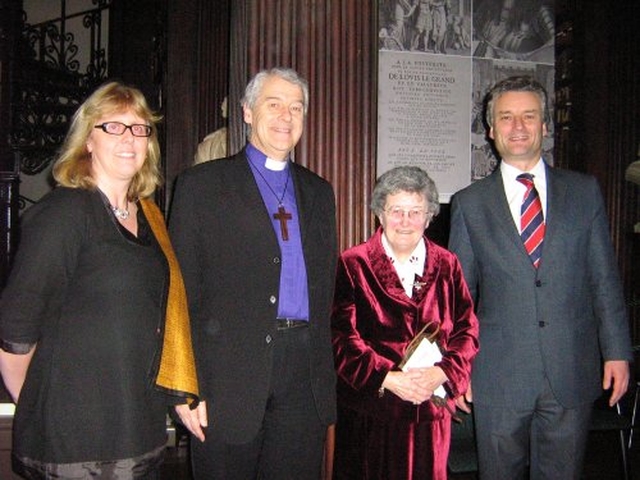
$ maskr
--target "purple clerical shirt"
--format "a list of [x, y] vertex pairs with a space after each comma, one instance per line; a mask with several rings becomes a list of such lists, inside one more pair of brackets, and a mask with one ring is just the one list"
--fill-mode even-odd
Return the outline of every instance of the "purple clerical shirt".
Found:
[[[306, 267], [301, 241], [299, 215], [296, 201], [294, 184], [290, 171], [291, 167], [288, 160], [283, 170], [272, 170], [266, 167], [266, 155], [249, 143], [246, 148], [247, 159], [250, 163], [251, 169], [273, 226], [281, 251], [281, 267], [278, 309], [278, 318], [309, 319], [309, 300]], [[273, 215], [279, 212], [277, 207], [281, 204], [292, 217], [286, 221], [288, 233], [288, 240], [282, 239], [281, 222]]]

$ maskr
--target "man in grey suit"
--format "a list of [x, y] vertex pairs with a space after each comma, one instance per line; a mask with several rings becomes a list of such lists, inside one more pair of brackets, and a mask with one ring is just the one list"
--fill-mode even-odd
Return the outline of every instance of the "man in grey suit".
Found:
[[251, 128], [245, 149], [231, 157], [197, 165], [182, 173], [177, 184], [170, 216], [170, 234], [185, 280], [192, 323], [194, 348], [203, 402], [193, 412], [183, 405], [177, 409], [181, 419], [196, 435], [191, 442], [193, 473], [195, 480], [318, 480], [321, 471], [324, 442], [328, 425], [336, 421], [336, 381], [329, 326], [337, 257], [335, 206], [333, 190], [328, 182], [289, 158], [302, 134], [309, 96], [307, 82], [290, 69], [276, 68], [260, 72], [248, 83], [242, 103], [245, 123]]
[[614, 405], [627, 390], [631, 349], [625, 305], [610, 238], [603, 200], [596, 179], [583, 174], [551, 168], [541, 157], [542, 143], [550, 120], [546, 92], [538, 82], [528, 77], [512, 77], [499, 82], [487, 96], [486, 118], [490, 136], [503, 161], [494, 173], [457, 193], [452, 201], [450, 249], [458, 255], [475, 303], [480, 324], [480, 352], [475, 361], [470, 390], [465, 398], [474, 403], [480, 474], [482, 480], [552, 479], [567, 480], [580, 478], [593, 400], [610, 388], [609, 404]]

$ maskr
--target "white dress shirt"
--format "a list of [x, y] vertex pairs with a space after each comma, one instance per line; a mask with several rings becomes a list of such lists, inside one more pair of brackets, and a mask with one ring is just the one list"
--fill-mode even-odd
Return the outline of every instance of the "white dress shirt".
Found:
[[517, 176], [523, 173], [529, 173], [533, 175], [533, 181], [540, 198], [545, 222], [547, 215], [547, 193], [546, 170], [544, 162], [540, 159], [533, 169], [526, 172], [520, 170], [502, 161], [500, 166], [505, 194], [508, 202], [512, 217], [519, 233], [521, 233], [520, 221], [521, 215], [521, 207], [526, 190], [526, 186], [517, 180]]

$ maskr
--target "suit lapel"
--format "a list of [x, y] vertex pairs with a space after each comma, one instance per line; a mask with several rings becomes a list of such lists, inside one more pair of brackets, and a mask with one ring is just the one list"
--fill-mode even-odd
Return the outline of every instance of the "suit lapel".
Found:
[[540, 268], [542, 269], [545, 264], [545, 258], [548, 259], [552, 258], [557, 238], [561, 235], [562, 225], [569, 222], [564, 221], [565, 212], [567, 211], [566, 202], [567, 204], [568, 187], [559, 176], [555, 174], [554, 169], [546, 165], [547, 195], [547, 205], [545, 221], [546, 225], [546, 229]]
[[486, 196], [484, 202], [492, 213], [491, 216], [495, 221], [495, 225], [500, 231], [489, 232], [490, 235], [502, 235], [512, 241], [517, 249], [528, 258], [528, 255], [513, 219], [506, 197], [502, 176], [499, 167], [493, 174], [486, 178], [491, 187], [484, 190]]

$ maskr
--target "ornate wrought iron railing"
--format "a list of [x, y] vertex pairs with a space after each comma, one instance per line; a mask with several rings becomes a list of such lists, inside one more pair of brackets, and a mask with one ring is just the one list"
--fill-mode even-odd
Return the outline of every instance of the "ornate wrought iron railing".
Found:
[[[46, 21], [30, 24], [27, 14], [23, 12], [21, 19], [18, 9], [9, 9], [8, 4], [0, 3], [3, 15], [11, 14], [11, 19], [2, 24], [0, 44], [9, 45], [11, 54], [4, 53], [0, 65], [3, 74], [0, 80], [3, 92], [10, 92], [10, 98], [3, 94], [1, 108], [10, 110], [10, 116], [3, 116], [5, 130], [0, 151], [3, 157], [0, 169], [0, 290], [5, 283], [18, 237], [17, 220], [19, 212], [35, 201], [20, 194], [19, 172], [23, 175], [38, 175], [45, 171], [54, 158], [66, 134], [72, 115], [88, 91], [104, 81], [108, 73], [107, 49], [110, 0], [85, 0], [86, 7], [74, 2], [74, 10], [68, 9], [66, 0], [60, 0], [59, 3], [49, 2], [37, 4], [48, 9], [59, 7], [59, 16], [54, 13]], [[9, 35], [5, 31], [8, 25], [15, 25], [19, 20], [21, 32]]]
[[[68, 15], [66, 0], [60, 0], [60, 17], [35, 24], [29, 24], [25, 13], [23, 34], [18, 52], [13, 85], [11, 146], [19, 155], [21, 173], [34, 176], [46, 169], [52, 161], [66, 134], [71, 117], [87, 93], [107, 77], [107, 46], [108, 37], [105, 27], [111, 0], [90, 0], [91, 8]], [[89, 49], [84, 70], [78, 54], [83, 49]], [[80, 33], [84, 42], [79, 46], [76, 37]]]

